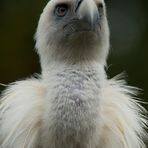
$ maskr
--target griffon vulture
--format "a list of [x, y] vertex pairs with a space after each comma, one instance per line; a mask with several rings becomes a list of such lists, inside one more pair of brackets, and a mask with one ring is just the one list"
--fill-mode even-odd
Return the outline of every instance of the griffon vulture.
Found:
[[125, 84], [124, 80], [120, 80], [120, 75], [112, 79], [108, 79], [105, 71], [106, 61], [109, 50], [109, 29], [106, 14], [106, 7], [103, 0], [50, 0], [44, 10], [40, 18], [36, 36], [36, 48], [39, 55], [42, 71], [39, 78], [32, 78], [12, 83], [3, 93], [1, 97], [0, 108], [0, 148], [145, 148], [144, 140], [142, 139], [147, 135], [145, 130], [147, 123], [145, 115], [145, 111], [137, 99], [133, 99], [136, 97], [136, 89]]

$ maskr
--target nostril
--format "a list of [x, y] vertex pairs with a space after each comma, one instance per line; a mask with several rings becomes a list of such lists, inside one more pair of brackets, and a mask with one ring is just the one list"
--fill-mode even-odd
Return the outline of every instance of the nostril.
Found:
[[81, 4], [83, 0], [77, 0], [76, 6], [75, 9], [75, 13], [77, 11]]

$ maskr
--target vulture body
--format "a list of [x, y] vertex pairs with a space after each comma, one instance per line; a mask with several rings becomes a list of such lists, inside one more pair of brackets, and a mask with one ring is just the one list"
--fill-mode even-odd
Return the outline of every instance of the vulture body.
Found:
[[50, 0], [42, 13], [37, 30], [36, 37], [36, 46], [40, 59], [42, 70], [41, 76], [38, 79], [32, 78], [12, 83], [4, 92], [1, 97], [0, 104], [0, 148], [145, 148], [144, 139], [147, 135], [145, 129], [147, 125], [147, 121], [144, 115], [145, 111], [136, 98], [136, 89], [132, 87], [127, 86], [124, 80], [120, 80], [120, 75], [112, 79], [108, 80], [105, 70], [106, 60], [109, 48], [109, 32], [106, 14], [105, 4], [103, 0]]

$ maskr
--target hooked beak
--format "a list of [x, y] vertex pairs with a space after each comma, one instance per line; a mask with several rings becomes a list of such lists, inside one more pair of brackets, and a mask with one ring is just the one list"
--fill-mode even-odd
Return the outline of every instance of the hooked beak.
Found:
[[82, 22], [87, 25], [87, 26], [90, 30], [94, 31], [97, 23], [99, 19], [99, 13], [96, 3], [95, 4], [94, 0], [78, 0], [76, 9], [76, 13], [78, 17], [78, 19]]
[[77, 0], [76, 3], [75, 7], [75, 11], [74, 18], [73, 16], [71, 20], [70, 18], [64, 27], [63, 26], [64, 31], [64, 35], [67, 36], [74, 34], [78, 32], [84, 32], [91, 33], [89, 32], [97, 33], [98, 35], [97, 27], [101, 28], [100, 25], [100, 17], [98, 9], [96, 3], [95, 4], [94, 0]]

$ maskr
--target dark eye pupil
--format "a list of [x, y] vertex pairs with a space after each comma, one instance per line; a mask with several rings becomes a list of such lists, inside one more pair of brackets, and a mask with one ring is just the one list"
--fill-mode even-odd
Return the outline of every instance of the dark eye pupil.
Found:
[[62, 14], [67, 10], [63, 7], [62, 7], [58, 9], [58, 13], [62, 13]]

